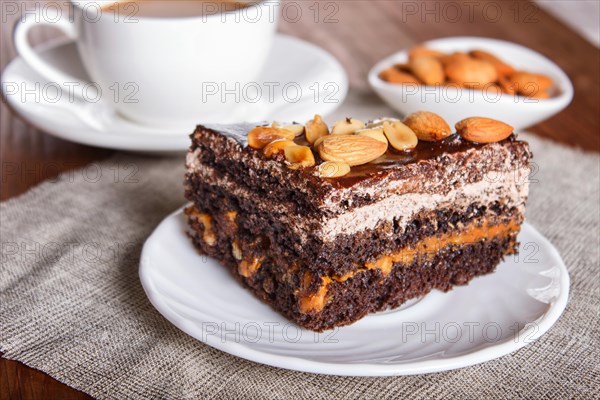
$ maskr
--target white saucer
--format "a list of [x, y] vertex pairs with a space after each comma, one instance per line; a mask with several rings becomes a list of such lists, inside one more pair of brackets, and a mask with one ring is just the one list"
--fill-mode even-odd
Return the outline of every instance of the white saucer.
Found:
[[[124, 150], [155, 152], [173, 152], [187, 149], [194, 126], [181, 131], [146, 127], [127, 120], [116, 113], [94, 104], [86, 104], [79, 117], [72, 111], [73, 107], [60, 105], [68, 97], [66, 92], [56, 104], [45, 100], [54, 96], [53, 91], [46, 97], [43, 92], [52, 90], [47, 81], [27, 66], [21, 58], [15, 58], [4, 70], [1, 77], [3, 95], [13, 109], [36, 127], [58, 137], [78, 143], [100, 147]], [[289, 83], [300, 84], [302, 96], [295, 102], [277, 102], [277, 97], [283, 95], [276, 90], [273, 108], [257, 110], [250, 108], [235, 111], [237, 121], [216, 121], [202, 120], [197, 123], [275, 120], [282, 121], [306, 121], [316, 114], [327, 115], [339, 107], [345, 98], [348, 90], [348, 80], [345, 71], [336, 59], [324, 50], [312, 44], [293, 37], [277, 34], [265, 69], [256, 82], [278, 82], [281, 87]], [[73, 41], [60, 40], [43, 46], [38, 50], [46, 60], [74, 76], [88, 81]], [[92, 126], [84, 121], [92, 116], [96, 123]]]
[[545, 333], [557, 320], [568, 302], [569, 276], [564, 264], [555, 248], [529, 224], [525, 224], [519, 237], [521, 244], [520, 255], [508, 257], [493, 274], [474, 279], [468, 286], [458, 287], [447, 293], [436, 291], [399, 309], [370, 315], [352, 325], [319, 334], [297, 327], [257, 299], [235, 281], [228, 271], [214, 260], [198, 254], [185, 234], [185, 223], [181, 209], [165, 219], [147, 240], [143, 248], [140, 266], [141, 282], [151, 302], [163, 316], [189, 335], [217, 349], [253, 361], [273, 366], [300, 371], [337, 375], [366, 376], [406, 375], [436, 372], [468, 366], [500, 357], [527, 345]]

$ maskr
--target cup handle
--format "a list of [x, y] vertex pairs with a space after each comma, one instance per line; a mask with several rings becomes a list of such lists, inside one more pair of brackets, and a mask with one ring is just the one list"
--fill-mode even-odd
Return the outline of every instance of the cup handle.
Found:
[[[13, 42], [18, 53], [29, 66], [45, 78], [55, 83], [68, 90], [70, 89], [66, 84], [78, 84], [84, 86], [89, 86], [89, 95], [94, 96], [98, 95], [96, 86], [71, 76], [63, 71], [46, 62], [33, 48], [30, 44], [28, 38], [28, 34], [31, 29], [36, 26], [49, 26], [57, 28], [67, 35], [71, 39], [75, 40], [77, 35], [74, 23], [62, 14], [58, 14], [58, 12], [50, 8], [42, 13], [40, 9], [33, 14], [26, 14], [19, 19], [16, 24], [14, 29]], [[82, 98], [82, 94], [78, 93], [74, 93], [77, 97]], [[52, 15], [47, 14], [54, 11]]]

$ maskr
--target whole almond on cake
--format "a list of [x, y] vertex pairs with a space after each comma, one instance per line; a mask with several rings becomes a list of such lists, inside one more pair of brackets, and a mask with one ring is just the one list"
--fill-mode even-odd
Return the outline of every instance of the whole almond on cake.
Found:
[[502, 141], [511, 135], [514, 130], [513, 127], [503, 122], [489, 118], [481, 117], [471, 117], [462, 120], [456, 123], [455, 128], [462, 138], [473, 142], [482, 143], [490, 143]]
[[404, 119], [403, 123], [409, 127], [416, 135], [419, 140], [428, 141], [435, 141], [443, 139], [451, 135], [452, 133], [451, 129], [447, 122], [442, 117], [432, 112], [422, 111], [420, 112], [416, 112], [409, 115]]
[[318, 150], [319, 154], [323, 160], [344, 163], [353, 166], [365, 164], [374, 160], [384, 154], [387, 149], [387, 144], [367, 136], [355, 135], [330, 135], [322, 140], [318, 146]]

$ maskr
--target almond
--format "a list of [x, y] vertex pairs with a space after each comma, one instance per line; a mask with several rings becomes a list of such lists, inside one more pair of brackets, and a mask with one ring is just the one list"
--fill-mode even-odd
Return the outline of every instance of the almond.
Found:
[[381, 71], [379, 75], [380, 79], [381, 79], [390, 83], [399, 84], [412, 84], [419, 85], [421, 82], [415, 77], [411, 74], [407, 72], [402, 71], [394, 67], [387, 68], [389, 69]]
[[517, 93], [522, 96], [532, 98], [537, 98], [540, 94], [546, 92], [543, 90], [541, 90], [533, 84], [528, 84], [518, 90]]
[[406, 125], [399, 121], [385, 121], [383, 127], [384, 132], [391, 146], [397, 150], [404, 151], [414, 149], [418, 143], [418, 139], [415, 133]]
[[430, 57], [420, 57], [410, 61], [410, 67], [415, 76], [426, 85], [437, 85], [445, 83], [445, 76], [442, 64], [438, 59]]
[[470, 60], [471, 58], [467, 53], [461, 52], [456, 52], [440, 57], [439, 59], [443, 66], [445, 67], [450, 64], [454, 62], [466, 60]]
[[312, 145], [318, 138], [323, 137], [329, 134], [329, 129], [326, 123], [325, 123], [320, 115], [315, 115], [313, 119], [306, 124], [305, 131], [305, 136], [307, 141]]
[[368, 128], [359, 130], [354, 133], [357, 135], [367, 136], [380, 141], [387, 144], [388, 142], [387, 138], [386, 138], [382, 127], [377, 127], [373, 128]]
[[388, 145], [375, 139], [366, 136], [356, 135], [332, 135], [324, 138], [318, 146], [318, 151], [322, 159], [326, 161], [331, 161], [344, 163], [353, 166], [365, 164], [376, 159], [385, 153]]
[[268, 158], [270, 158], [274, 155], [283, 152], [286, 147], [293, 145], [296, 145], [294, 141], [287, 139], [278, 139], [266, 145], [263, 150], [263, 154]]
[[486, 61], [474, 59], [465, 59], [452, 62], [446, 66], [446, 74], [450, 80], [465, 87], [480, 88], [487, 84], [495, 82], [498, 78], [498, 73], [492, 64]]
[[530, 97], [536, 97], [539, 92], [547, 92], [553, 85], [552, 79], [547, 76], [540, 74], [529, 73], [520, 71], [511, 75], [509, 79], [512, 85], [519, 94]]
[[450, 136], [452, 132], [450, 127], [444, 119], [438, 115], [432, 112], [416, 112], [407, 116], [403, 122], [407, 126], [414, 132], [419, 140], [431, 142], [440, 140]]
[[514, 68], [504, 62], [500, 59], [494, 55], [488, 52], [481, 50], [473, 50], [468, 53], [474, 58], [490, 62], [496, 68], [498, 75], [506, 75], [514, 73]]
[[513, 127], [503, 122], [488, 118], [482, 117], [471, 117], [462, 120], [456, 123], [455, 127], [461, 137], [472, 142], [483, 143], [491, 143], [503, 140], [510, 136], [514, 129]]
[[346, 118], [346, 119], [338, 121], [332, 126], [331, 134], [336, 135], [345, 135], [354, 133], [357, 130], [365, 128], [365, 123], [360, 120], [352, 118]]
[[494, 64], [494, 66], [499, 76], [502, 75], [509, 75], [515, 72], [515, 70], [511, 65], [502, 63], [500, 64]]
[[344, 176], [350, 172], [351, 168], [348, 164], [340, 162], [327, 161], [321, 164], [320, 164], [318, 169], [320, 177], [325, 178], [334, 178]]
[[269, 143], [275, 140], [280, 139], [287, 139], [291, 140], [295, 137], [294, 133], [287, 130], [276, 127], [266, 127], [260, 126], [251, 130], [248, 134], [248, 143], [250, 147], [257, 149], [262, 149]]
[[482, 50], [474, 49], [476, 50], [472, 50], [468, 53], [471, 57], [487, 61], [492, 63], [493, 64], [500, 63], [504, 62], [494, 55], [486, 51]]
[[440, 51], [425, 47], [426, 46], [416, 46], [409, 51], [409, 60], [413, 60], [414, 59], [423, 57], [436, 58], [444, 56], [444, 53], [440, 52]]
[[296, 124], [291, 124], [293, 125], [288, 125], [280, 127], [282, 129], [287, 130], [293, 133], [294, 133], [295, 136], [298, 136], [304, 133], [305, 128], [304, 125]]
[[292, 169], [298, 169], [302, 167], [310, 167], [315, 165], [315, 161], [314, 156], [310, 148], [306, 146], [295, 145], [291, 146], [284, 147], [284, 151], [286, 159], [290, 164], [289, 167]]
[[500, 88], [501, 88], [503, 92], [511, 95], [515, 95], [516, 93], [515, 87], [512, 84], [512, 83], [508, 77], [504, 75], [499, 75], [498, 80], [498, 84]]
[[409, 64], [405, 63], [395, 63], [393, 67], [400, 71], [405, 72], [411, 73], [410, 67]]

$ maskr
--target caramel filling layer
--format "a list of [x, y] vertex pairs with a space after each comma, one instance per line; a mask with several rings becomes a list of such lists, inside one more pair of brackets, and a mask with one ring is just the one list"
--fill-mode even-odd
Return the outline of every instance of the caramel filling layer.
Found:
[[458, 245], [473, 244], [480, 241], [506, 235], [519, 230], [519, 224], [514, 221], [505, 224], [493, 225], [486, 222], [480, 226], [473, 224], [468, 225], [462, 232], [453, 232], [438, 236], [433, 236], [427, 237], [418, 242], [415, 247], [408, 247], [384, 256], [371, 263], [366, 263], [364, 267], [341, 276], [337, 275], [332, 277], [335, 281], [343, 282], [360, 272], [373, 269], [380, 269], [383, 275], [386, 276], [390, 273], [394, 263], [401, 263], [408, 264], [414, 261], [416, 257], [430, 258], [436, 254], [443, 248], [450, 245]]
[[491, 225], [487, 221], [479, 226], [474, 223], [467, 226], [460, 232], [453, 232], [438, 236], [433, 236], [425, 238], [412, 247], [408, 247], [381, 257], [372, 263], [368, 263], [363, 267], [340, 276], [322, 277], [322, 281], [317, 291], [312, 293], [306, 293], [301, 290], [298, 297], [300, 313], [321, 312], [328, 302], [328, 287], [333, 281], [344, 282], [362, 272], [373, 269], [379, 269], [384, 277], [389, 276], [395, 263], [411, 264], [417, 257], [424, 261], [432, 257], [443, 248], [448, 246], [473, 244], [485, 240], [507, 236], [519, 230], [520, 226], [515, 220], [505, 224]]
[[[395, 264], [410, 264], [417, 258], [425, 262], [447, 246], [472, 244], [485, 240], [506, 236], [519, 231], [520, 225], [513, 220], [503, 224], [494, 224], [488, 221], [481, 223], [474, 221], [457, 232], [450, 232], [442, 235], [426, 237], [414, 245], [382, 256], [376, 260], [343, 275], [323, 276], [317, 289], [311, 289], [312, 276], [308, 271], [304, 274], [301, 288], [296, 292], [300, 313], [321, 312], [329, 301], [328, 293], [329, 285], [336, 282], [342, 283], [363, 272], [374, 269], [379, 269], [384, 278], [390, 274]], [[238, 242], [232, 237], [232, 252], [238, 263], [238, 271], [240, 275], [248, 279], [252, 278], [260, 268], [265, 257], [246, 259], [243, 255]], [[201, 223], [204, 231], [202, 237], [205, 243], [212, 247], [216, 242], [216, 236], [212, 226], [213, 218], [208, 214], [198, 212], [193, 206], [185, 210], [189, 217]], [[228, 220], [235, 221], [237, 215], [233, 210], [225, 214]]]
[[312, 278], [310, 272], [304, 274], [302, 287], [299, 294], [298, 299], [299, 308], [301, 313], [307, 313], [311, 311], [321, 311], [326, 304], [326, 299], [329, 285], [332, 281], [330, 277], [326, 276], [321, 277], [321, 283], [317, 291], [313, 293], [307, 293], [308, 288]]

